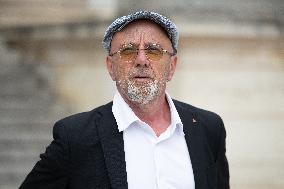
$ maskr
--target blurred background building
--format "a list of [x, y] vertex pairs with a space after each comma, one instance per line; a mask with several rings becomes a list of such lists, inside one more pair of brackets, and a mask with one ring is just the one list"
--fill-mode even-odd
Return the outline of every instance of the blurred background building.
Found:
[[215, 111], [223, 117], [227, 131], [227, 155], [230, 163], [231, 189], [284, 189], [284, 183], [284, 40], [284, 4], [282, 0], [175, 0], [140, 1], [136, 0], [0, 0], [0, 189], [12, 189], [18, 187], [52, 139], [52, 128], [55, 121], [65, 116], [82, 111], [87, 111], [112, 100], [115, 86], [108, 75], [104, 63], [105, 53], [101, 46], [102, 37], [106, 28], [114, 18], [138, 10], [145, 9], [157, 11], [171, 18], [177, 25], [180, 31], [179, 62], [174, 79], [169, 85], [168, 90], [173, 97], [199, 107]]

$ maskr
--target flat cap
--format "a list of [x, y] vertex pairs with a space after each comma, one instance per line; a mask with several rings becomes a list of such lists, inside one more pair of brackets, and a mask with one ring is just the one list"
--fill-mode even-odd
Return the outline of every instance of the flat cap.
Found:
[[148, 11], [140, 11], [118, 18], [113, 22], [111, 24], [107, 29], [104, 35], [102, 43], [103, 47], [108, 53], [110, 52], [111, 42], [114, 34], [119, 31], [123, 29], [126, 25], [135, 20], [143, 19], [150, 20], [156, 23], [163, 28], [166, 32], [168, 36], [171, 41], [174, 52], [175, 53], [177, 53], [177, 49], [179, 36], [176, 25], [174, 23], [164, 16], [160, 14], [154, 12]]

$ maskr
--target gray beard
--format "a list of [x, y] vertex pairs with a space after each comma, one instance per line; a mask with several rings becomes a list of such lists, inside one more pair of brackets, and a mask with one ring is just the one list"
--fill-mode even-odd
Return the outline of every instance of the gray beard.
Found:
[[151, 82], [144, 84], [146, 85], [139, 86], [135, 85], [135, 83], [131, 81], [128, 81], [127, 84], [127, 89], [126, 94], [128, 97], [128, 99], [139, 104], [143, 104], [144, 105], [148, 104], [152, 101], [158, 96], [159, 91], [158, 80], [157, 82], [156, 80]]

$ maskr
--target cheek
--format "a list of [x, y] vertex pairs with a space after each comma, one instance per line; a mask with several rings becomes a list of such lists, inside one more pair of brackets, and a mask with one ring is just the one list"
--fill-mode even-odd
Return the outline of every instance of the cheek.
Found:
[[117, 79], [119, 79], [127, 77], [129, 68], [124, 65], [116, 64], [118, 65], [114, 66], [114, 73]]
[[168, 63], [164, 63], [160, 65], [155, 67], [154, 70], [156, 71], [153, 71], [157, 74], [156, 75], [159, 79], [166, 78], [168, 77], [170, 70], [170, 64]]

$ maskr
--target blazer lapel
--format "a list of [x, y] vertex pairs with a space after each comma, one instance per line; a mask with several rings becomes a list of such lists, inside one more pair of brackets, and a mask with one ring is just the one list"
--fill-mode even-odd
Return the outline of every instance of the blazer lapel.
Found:
[[192, 112], [187, 109], [183, 109], [183, 108], [176, 104], [176, 107], [180, 117], [184, 126], [184, 130], [186, 142], [188, 147], [189, 153], [191, 160], [193, 171], [195, 183], [195, 189], [204, 189], [208, 187], [207, 182], [207, 178], [206, 171], [208, 166], [209, 156], [206, 149], [207, 148], [205, 143], [206, 139], [202, 130], [202, 126], [198, 119], [197, 118]]
[[111, 109], [102, 113], [102, 118], [99, 124], [98, 125], [98, 131], [101, 141], [103, 152], [105, 157], [105, 161], [109, 176], [112, 188], [115, 189], [128, 189], [127, 180], [126, 168], [125, 155], [124, 148], [123, 133], [118, 131], [118, 128], [114, 117], [112, 113]]

